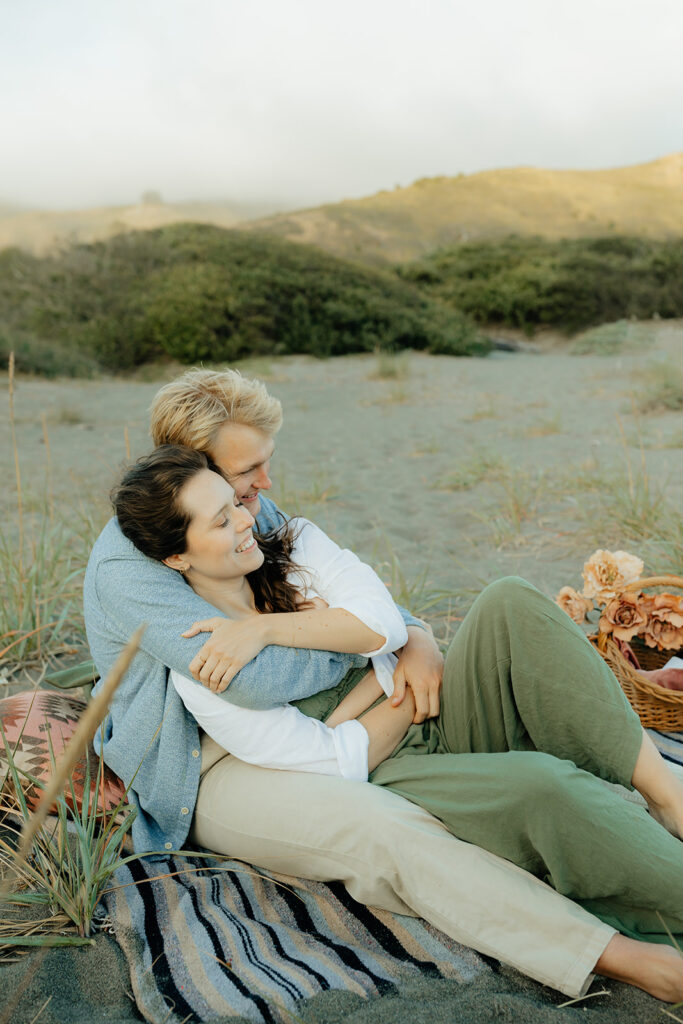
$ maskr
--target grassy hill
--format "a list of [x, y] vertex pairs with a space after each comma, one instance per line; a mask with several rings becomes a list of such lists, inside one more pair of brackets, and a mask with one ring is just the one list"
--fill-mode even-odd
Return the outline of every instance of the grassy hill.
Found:
[[275, 214], [275, 208], [223, 202], [165, 204], [150, 203], [76, 211], [27, 211], [0, 207], [0, 247], [19, 246], [39, 254], [67, 244], [98, 241], [126, 231], [145, 230], [190, 221], [268, 233], [293, 241], [313, 244], [337, 256], [378, 265], [413, 261], [441, 247], [483, 239], [497, 239], [510, 235], [537, 235], [553, 239], [622, 235], [662, 237], [683, 236], [683, 152], [643, 165], [596, 171], [558, 171], [521, 167], [421, 180], [408, 187], [310, 209]]
[[100, 368], [123, 370], [166, 356], [186, 363], [235, 361], [246, 356], [299, 353], [321, 356], [406, 347], [456, 355], [484, 352], [490, 348], [469, 319], [394, 274], [347, 262], [312, 248], [263, 235], [225, 230], [208, 225], [190, 224], [125, 234], [91, 245], [78, 245], [56, 255], [37, 257], [14, 248], [0, 252], [0, 359], [14, 349], [19, 369], [47, 374], [86, 374]]
[[126, 206], [116, 206], [63, 211], [43, 210], [29, 210], [0, 201], [0, 248], [20, 247], [36, 254], [44, 254], [67, 245], [93, 242], [107, 239], [124, 232], [146, 230], [185, 222], [206, 223], [229, 228], [239, 223], [268, 215], [281, 208], [281, 204], [222, 202], [198, 202], [190, 201], [181, 203], [143, 202]]
[[482, 239], [497, 239], [510, 235], [536, 235], [554, 239], [620, 235], [667, 237], [683, 235], [683, 152], [644, 165], [597, 171], [552, 171], [525, 167], [488, 171], [465, 176], [423, 179], [408, 187], [380, 192], [373, 196], [270, 217], [245, 228], [255, 227], [291, 240], [313, 244], [342, 257], [378, 264], [412, 261], [442, 247]]

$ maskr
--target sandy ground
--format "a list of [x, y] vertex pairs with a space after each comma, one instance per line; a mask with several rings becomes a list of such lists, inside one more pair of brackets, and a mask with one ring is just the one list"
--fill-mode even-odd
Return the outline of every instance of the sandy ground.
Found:
[[[598, 521], [604, 498], [590, 484], [616, 476], [642, 478], [643, 460], [652, 493], [661, 487], [673, 503], [682, 503], [683, 417], [674, 411], [637, 416], [633, 408], [642, 387], [642, 369], [658, 361], [683, 362], [683, 323], [652, 328], [652, 344], [642, 353], [615, 357], [573, 356], [558, 348], [538, 353], [499, 353], [487, 359], [458, 359], [411, 354], [399, 362], [397, 379], [374, 379], [378, 361], [372, 355], [320, 361], [296, 357], [248, 366], [283, 403], [285, 418], [272, 467], [273, 496], [286, 511], [304, 513], [391, 578], [391, 560], [398, 559], [404, 576], [429, 582], [411, 592], [418, 604], [439, 589], [451, 592], [455, 606], [466, 608], [483, 584], [504, 574], [519, 573], [551, 595], [566, 583], [578, 583], [584, 558], [597, 546], [619, 541], [619, 528]], [[53, 491], [55, 509], [80, 527], [83, 519], [102, 525], [109, 514], [107, 494], [120, 475], [128, 448], [133, 457], [148, 451], [147, 411], [160, 380], [46, 381], [22, 377], [16, 385], [16, 422], [25, 504], [40, 510], [46, 490]], [[0, 478], [4, 480], [5, 525], [16, 519], [13, 453], [6, 412], [0, 423]], [[7, 390], [7, 376], [0, 376], [0, 393]]]
[[[590, 481], [630, 471], [636, 481], [642, 478], [642, 458], [652, 492], [661, 489], [675, 506], [683, 499], [683, 417], [670, 411], [635, 416], [643, 368], [655, 361], [682, 361], [683, 325], [662, 323], [651, 327], [651, 344], [642, 352], [609, 357], [574, 357], [563, 348], [461, 360], [412, 354], [398, 361], [395, 379], [376, 379], [377, 358], [357, 356], [320, 363], [298, 356], [250, 367], [284, 403], [285, 419], [273, 465], [273, 495], [287, 511], [305, 513], [371, 563], [417, 611], [443, 590], [449, 597], [428, 610], [440, 635], [449, 635], [481, 586], [502, 574], [520, 573], [552, 596], [564, 583], [579, 584], [581, 564], [595, 547], [619, 545], [619, 527], [604, 520], [605, 499]], [[147, 409], [160, 381], [150, 380], [46, 381], [21, 377], [15, 386], [16, 426], [25, 504], [39, 515], [47, 492], [51, 492], [56, 513], [86, 532], [108, 517], [106, 495], [119, 474], [129, 448], [133, 457], [148, 450]], [[380, 999], [362, 1005], [343, 994], [330, 994], [302, 1013], [303, 1020], [359, 1022], [544, 1021], [615, 1020], [641, 1024], [662, 1020], [661, 1004], [625, 986], [607, 982], [609, 993], [574, 1007], [555, 1009], [564, 998], [503, 968], [491, 984], [466, 986], [443, 983], [436, 992], [408, 992], [401, 1001]], [[129, 1022], [138, 1019], [128, 996], [125, 965], [113, 940], [103, 934], [88, 951], [49, 952], [11, 1021], [29, 1023], [50, 993], [54, 997], [39, 1017], [41, 1024], [79, 1020]], [[8, 417], [3, 411], [0, 439], [3, 523], [11, 534], [15, 517], [14, 459]], [[2, 967], [2, 1007], [32, 959]], [[3, 406], [7, 409], [7, 374], [0, 377]], [[401, 575], [417, 583], [401, 589]]]

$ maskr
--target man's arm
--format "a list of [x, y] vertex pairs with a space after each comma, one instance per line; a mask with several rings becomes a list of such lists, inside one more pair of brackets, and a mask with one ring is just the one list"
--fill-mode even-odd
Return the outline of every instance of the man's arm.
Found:
[[[149, 624], [142, 641], [142, 650], [156, 660], [186, 676], [190, 675], [189, 664], [205, 643], [202, 635], [186, 640], [181, 635], [191, 621], [218, 615], [217, 609], [196, 595], [176, 572], [134, 551], [129, 555], [105, 558], [96, 566], [94, 580], [97, 599], [109, 623], [123, 640], [143, 621]], [[267, 708], [310, 695], [338, 682], [349, 668], [362, 662], [356, 656], [327, 651], [307, 650], [271, 646], [266, 648], [237, 674], [231, 683], [230, 700], [237, 705], [254, 708]]]

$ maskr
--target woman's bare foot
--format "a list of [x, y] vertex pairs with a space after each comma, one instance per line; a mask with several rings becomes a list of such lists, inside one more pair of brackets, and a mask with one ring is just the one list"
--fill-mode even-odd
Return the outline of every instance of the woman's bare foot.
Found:
[[632, 784], [640, 792], [647, 802], [650, 814], [671, 833], [679, 839], [683, 839], [683, 782], [673, 774], [646, 733], [644, 731], [641, 748], [632, 777]]
[[597, 962], [594, 969], [597, 974], [636, 986], [658, 999], [671, 1003], [683, 1002], [683, 956], [675, 949], [669, 946], [642, 942], [617, 934], [609, 942], [604, 952]]

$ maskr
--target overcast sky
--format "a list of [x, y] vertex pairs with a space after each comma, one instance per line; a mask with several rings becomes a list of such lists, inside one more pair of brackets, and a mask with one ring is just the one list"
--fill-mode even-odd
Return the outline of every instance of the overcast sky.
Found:
[[33, 206], [72, 207], [135, 202], [145, 188], [159, 190], [165, 199], [279, 200], [301, 205], [364, 195], [423, 177], [519, 165], [559, 168], [597, 168], [644, 162], [683, 149], [683, 0], [105, 0], [0, 0], [0, 198]]

